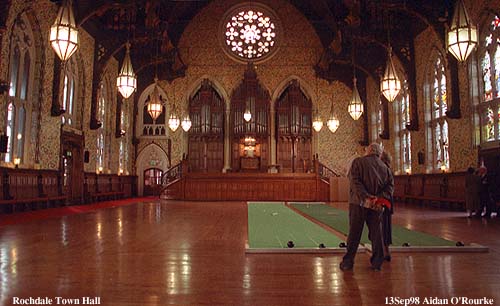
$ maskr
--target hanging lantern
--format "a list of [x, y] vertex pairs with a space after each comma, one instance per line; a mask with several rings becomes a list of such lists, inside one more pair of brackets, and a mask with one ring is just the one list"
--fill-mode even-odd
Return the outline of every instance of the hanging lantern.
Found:
[[348, 111], [350, 115], [354, 120], [358, 120], [360, 118], [363, 113], [363, 104], [360, 97], [357, 87], [356, 80], [354, 77], [353, 82], [354, 85], [353, 90], [352, 97], [350, 102], [348, 105]]
[[401, 83], [397, 75], [392, 59], [392, 50], [389, 45], [388, 58], [387, 62], [386, 67], [383, 77], [381, 81], [380, 89], [382, 93], [387, 99], [389, 102], [393, 102], [396, 98], [398, 94], [401, 89]]
[[332, 101], [331, 107], [329, 119], [326, 121], [327, 126], [332, 133], [335, 133], [338, 128], [340, 124], [340, 122], [336, 115], [334, 114], [333, 103]]
[[188, 132], [190, 129], [192, 125], [192, 123], [188, 114], [182, 121], [181, 124], [182, 129], [186, 132]]
[[175, 113], [175, 110], [173, 110], [169, 118], [168, 123], [169, 128], [174, 132], [177, 130], [180, 124], [180, 120]]
[[478, 43], [477, 32], [476, 26], [472, 25], [464, 4], [462, 0], [458, 0], [456, 4], [452, 21], [451, 26], [447, 34], [447, 47], [450, 53], [460, 62], [465, 62], [467, 58]]
[[71, 0], [64, 0], [60, 7], [56, 18], [50, 30], [49, 41], [52, 47], [58, 56], [63, 62], [68, 60], [78, 48], [78, 33], [72, 8], [72, 4]]
[[122, 95], [125, 99], [131, 96], [136, 89], [137, 85], [137, 81], [132, 65], [130, 57], [130, 43], [127, 42], [126, 47], [126, 52], [124, 60], [121, 69], [120, 73], [117, 78], [117, 85], [118, 89]]
[[159, 117], [162, 112], [163, 108], [162, 102], [161, 104], [162, 99], [159, 93], [158, 87], [155, 79], [155, 84], [150, 100], [147, 105], [147, 111], [153, 120], [153, 123]]
[[319, 116], [319, 111], [320, 110], [316, 109], [315, 115], [313, 119], [312, 125], [313, 129], [317, 132], [320, 132], [323, 126], [323, 122], [320, 115]]

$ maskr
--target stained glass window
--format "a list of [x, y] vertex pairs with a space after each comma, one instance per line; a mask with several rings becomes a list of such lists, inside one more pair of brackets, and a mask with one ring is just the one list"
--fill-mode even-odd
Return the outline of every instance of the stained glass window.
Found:
[[69, 61], [66, 64], [65, 71], [63, 72], [62, 91], [62, 106], [65, 112], [61, 117], [62, 124], [74, 125], [77, 123], [76, 108], [77, 99], [76, 94], [76, 84], [78, 79], [77, 68], [77, 64], [76, 57], [71, 57]]
[[97, 142], [97, 162], [96, 167], [98, 172], [103, 172], [105, 167], [104, 159], [105, 155], [105, 134], [107, 126], [106, 121], [106, 107], [108, 95], [108, 92], [105, 80], [101, 85], [100, 92], [98, 100], [97, 120], [101, 122], [101, 128], [98, 129]]
[[446, 120], [446, 113], [448, 108], [447, 101], [447, 80], [445, 67], [445, 63], [439, 53], [434, 62], [434, 69], [431, 77], [430, 92], [427, 93], [426, 114], [427, 153], [427, 160], [428, 170], [436, 170], [449, 169], [450, 165], [449, 156], [448, 124]]
[[411, 172], [412, 167], [411, 164], [411, 134], [407, 127], [410, 123], [410, 94], [408, 81], [404, 79], [403, 83], [402, 90], [395, 101], [396, 108], [395, 109], [397, 115], [396, 118], [397, 123], [396, 126], [396, 131], [397, 139], [395, 142], [395, 149], [398, 153], [396, 156], [396, 162], [400, 173]]
[[478, 52], [482, 75], [481, 85], [479, 86], [482, 91], [481, 100], [476, 107], [476, 113], [479, 118], [481, 137], [482, 142], [494, 141], [500, 139], [500, 120], [499, 116], [500, 112], [500, 34], [500, 20], [498, 16], [494, 16], [489, 25], [482, 34]]
[[277, 39], [276, 17], [264, 7], [240, 8], [240, 7], [229, 13], [224, 23], [224, 33], [223, 38], [224, 44], [228, 53], [240, 59], [247, 60], [258, 60], [268, 56], [276, 50], [276, 37]]

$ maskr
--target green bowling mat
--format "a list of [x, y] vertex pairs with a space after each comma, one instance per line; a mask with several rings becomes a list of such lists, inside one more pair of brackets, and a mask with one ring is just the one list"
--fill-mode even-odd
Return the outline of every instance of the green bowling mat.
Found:
[[[390, 248], [395, 251], [454, 251], [477, 252], [483, 252], [489, 249], [474, 243], [469, 246], [456, 246], [457, 242], [445, 239], [421, 232], [407, 229], [407, 228], [393, 224], [392, 231], [393, 244]], [[320, 203], [290, 202], [289, 205], [294, 209], [318, 221], [347, 236], [349, 229], [348, 212]], [[361, 243], [366, 245], [369, 248], [368, 230], [366, 224], [361, 239]], [[407, 243], [410, 246], [402, 246]]]
[[[248, 243], [247, 252], [311, 252], [345, 252], [345, 248], [339, 248], [339, 244], [345, 241], [332, 233], [295, 212], [282, 203], [262, 202], [248, 202]], [[289, 249], [288, 245], [288, 241], [293, 241], [294, 247]], [[321, 243], [327, 248], [318, 248]]]

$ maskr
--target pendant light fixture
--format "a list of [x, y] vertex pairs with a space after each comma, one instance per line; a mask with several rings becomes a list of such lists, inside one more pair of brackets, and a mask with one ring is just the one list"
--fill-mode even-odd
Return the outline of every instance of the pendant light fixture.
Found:
[[179, 118], [176, 113], [175, 96], [175, 87], [172, 82], [173, 92], [173, 100], [171, 113], [168, 121], [168, 125], [170, 129], [174, 132], [177, 130], [181, 123]]
[[449, 52], [460, 62], [465, 62], [467, 58], [478, 43], [477, 32], [477, 28], [471, 22], [464, 4], [462, 0], [458, 0], [456, 3], [450, 29], [447, 33], [447, 47]]
[[326, 123], [327, 126], [332, 133], [335, 133], [338, 128], [340, 124], [340, 122], [336, 115], [335, 116], [334, 109], [333, 100], [332, 98], [331, 105], [330, 114], [328, 119]]
[[317, 105], [314, 111], [314, 114], [312, 122], [312, 126], [315, 132], [320, 132], [323, 126], [323, 122], [319, 113], [319, 97], [318, 82], [318, 78], [316, 75], [316, 91]]
[[317, 107], [315, 111], [315, 113], [312, 124], [313, 129], [317, 132], [320, 132], [323, 126], [323, 122], [319, 113], [319, 107]]
[[181, 124], [182, 129], [186, 132], [188, 132], [190, 129], [192, 125], [192, 122], [190, 118], [189, 114], [187, 114], [182, 121]]
[[389, 102], [393, 102], [395, 100], [401, 89], [401, 83], [398, 77], [393, 63], [392, 56], [392, 50], [390, 38], [390, 16], [389, 18], [389, 22], [387, 26], [388, 30], [388, 56], [385, 71], [380, 84], [380, 91], [386, 98]]
[[364, 108], [357, 87], [356, 71], [355, 67], [354, 56], [354, 38], [352, 44], [353, 45], [352, 49], [352, 53], [353, 75], [353, 87], [352, 96], [351, 100], [348, 105], [348, 111], [351, 117], [355, 120], [357, 120], [362, 116]]
[[50, 29], [49, 41], [52, 47], [60, 59], [64, 62], [68, 60], [76, 51], [78, 48], [78, 33], [72, 8], [72, 0], [63, 0], [59, 9], [56, 19]]
[[174, 132], [177, 130], [180, 124], [180, 120], [176, 114], [175, 111], [175, 105], [174, 105], [168, 121], [168, 125], [170, 129]]
[[159, 95], [158, 84], [157, 85], [158, 79], [159, 78], [155, 77], [155, 82], [153, 91], [150, 97], [150, 99], [147, 105], [147, 111], [153, 120], [153, 122], [155, 122], [162, 112], [163, 108], [162, 98], [160, 94]]
[[126, 52], [124, 60], [121, 69], [120, 73], [117, 78], [117, 87], [119, 91], [125, 99], [129, 98], [136, 89], [137, 87], [137, 81], [132, 65], [130, 57], [130, 44], [128, 41], [126, 44]]

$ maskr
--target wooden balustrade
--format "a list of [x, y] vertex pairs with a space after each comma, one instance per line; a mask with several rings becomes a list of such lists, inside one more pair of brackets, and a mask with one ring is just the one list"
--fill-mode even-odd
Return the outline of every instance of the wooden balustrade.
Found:
[[200, 174], [188, 173], [179, 180], [176, 181], [169, 186], [168, 198], [174, 199], [208, 201], [324, 201], [329, 201], [329, 185], [323, 181], [315, 174], [299, 174], [293, 173], [281, 174], [259, 173], [236, 173]]

